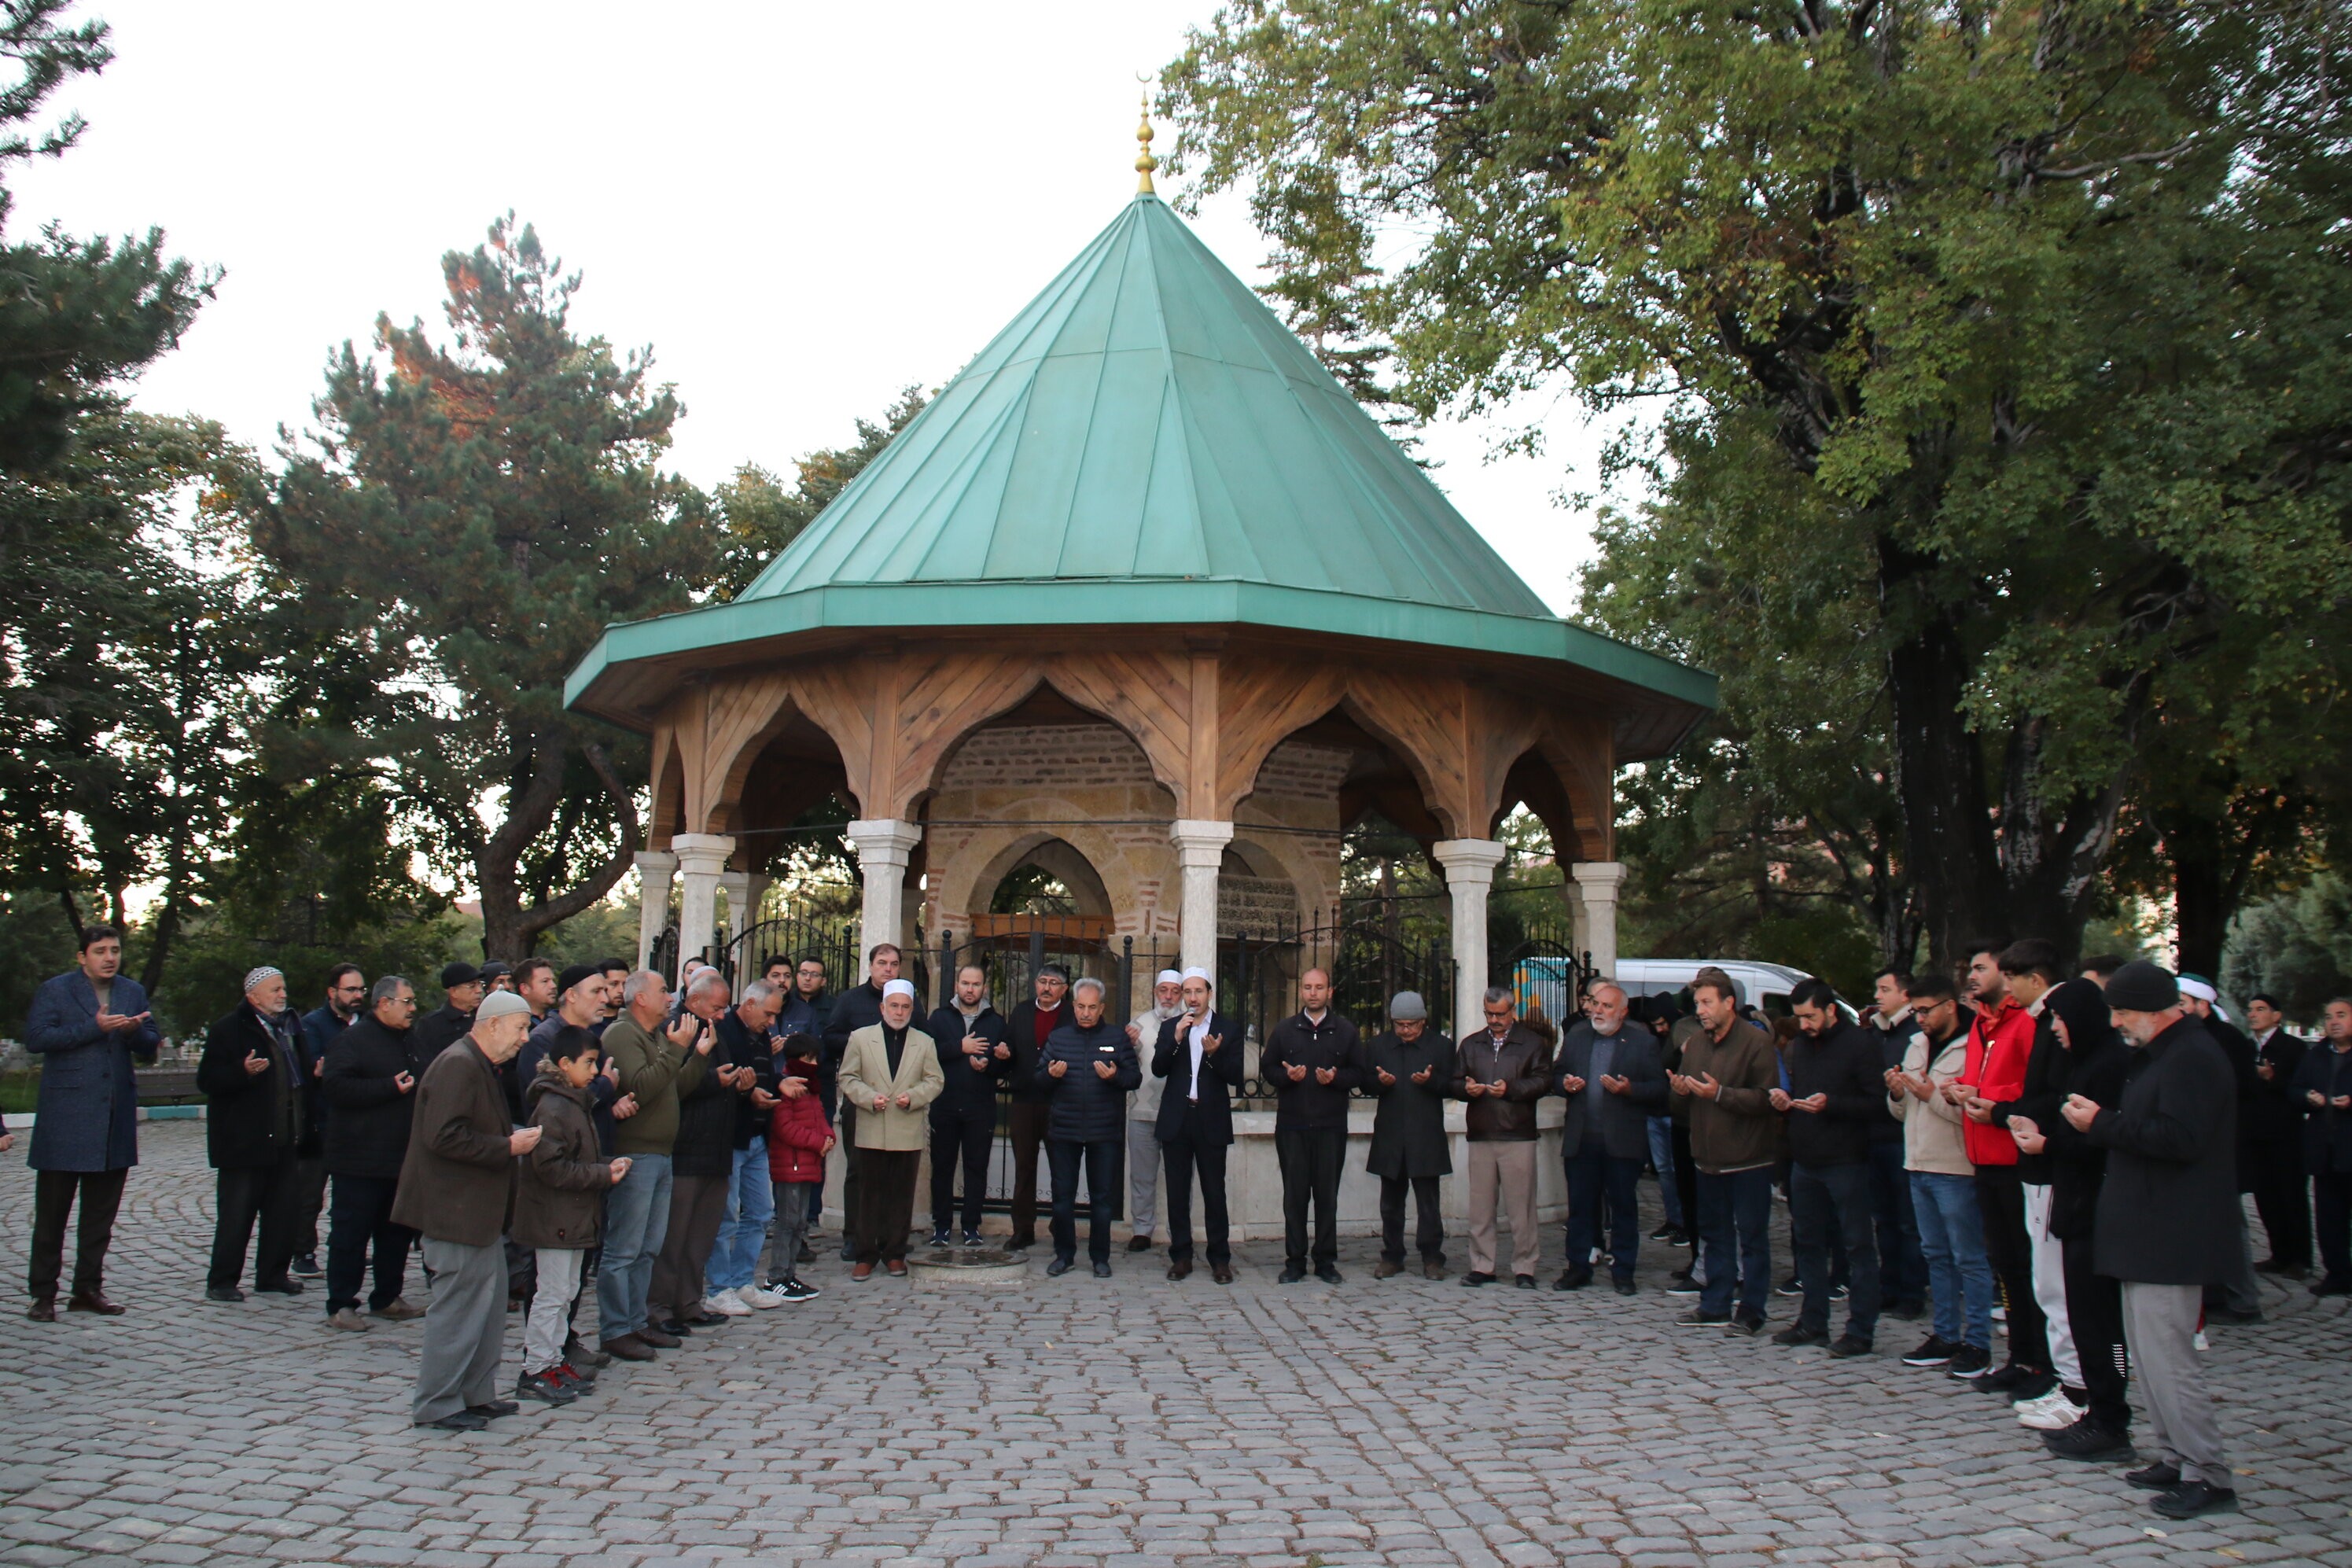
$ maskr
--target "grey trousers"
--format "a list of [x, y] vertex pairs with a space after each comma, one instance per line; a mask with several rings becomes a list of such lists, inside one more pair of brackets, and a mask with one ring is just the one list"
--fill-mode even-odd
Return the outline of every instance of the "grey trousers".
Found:
[[2221, 1489], [2232, 1486], [2231, 1472], [2224, 1459], [2215, 1408], [2207, 1391], [2193, 1341], [2201, 1314], [2201, 1287], [2125, 1281], [2121, 1284], [2122, 1315], [2132, 1366], [2148, 1416], [2141, 1447], [2177, 1465], [2184, 1480], [2201, 1480]]
[[1133, 1235], [1149, 1237], [1156, 1231], [1157, 1193], [1161, 1160], [1155, 1122], [1131, 1120], [1127, 1124], [1127, 1160], [1129, 1191], [1129, 1215]]
[[424, 1262], [432, 1274], [432, 1295], [425, 1322], [417, 1385], [412, 1406], [412, 1419], [419, 1425], [436, 1421], [470, 1406], [490, 1403], [498, 1397], [497, 1373], [505, 1331], [507, 1273], [503, 1243], [476, 1247], [426, 1237], [423, 1243]]

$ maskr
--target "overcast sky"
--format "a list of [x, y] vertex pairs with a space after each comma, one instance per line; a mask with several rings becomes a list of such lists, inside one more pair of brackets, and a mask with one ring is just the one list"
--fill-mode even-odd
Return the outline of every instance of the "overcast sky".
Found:
[[[176, 253], [226, 271], [216, 300], [139, 392], [144, 407], [220, 418], [238, 438], [267, 448], [280, 424], [306, 425], [332, 345], [367, 337], [378, 311], [441, 327], [439, 256], [479, 242], [490, 219], [511, 207], [585, 280], [575, 320], [623, 348], [648, 343], [686, 405], [673, 463], [704, 486], [751, 460], [787, 475], [796, 455], [848, 439], [854, 417], [880, 413], [901, 385], [942, 384], [1116, 214], [1133, 190], [1138, 78], [1180, 52], [1185, 26], [1214, 12], [1208, 0], [847, 5], [604, 3], [110, 0], [85, 9], [111, 22], [117, 60], [100, 79], [70, 84], [55, 102], [91, 121], [75, 153], [16, 174], [17, 234], [53, 217], [78, 234], [164, 228]], [[1442, 425], [1425, 437], [1440, 484], [1539, 595], [1564, 609], [1589, 530], [1554, 498], [1591, 485], [1593, 439], [1572, 407], [1545, 404], [1513, 414], [1546, 426], [1549, 454], [1487, 463], [1496, 425]], [[1195, 220], [1203, 240], [1253, 283], [1265, 248], [1239, 199], [1225, 198]]]

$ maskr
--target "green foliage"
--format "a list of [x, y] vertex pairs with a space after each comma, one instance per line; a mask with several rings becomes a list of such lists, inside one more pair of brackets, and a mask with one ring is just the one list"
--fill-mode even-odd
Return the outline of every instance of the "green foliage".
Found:
[[879, 421], [856, 420], [856, 439], [846, 447], [817, 449], [797, 459], [795, 483], [788, 489], [772, 471], [754, 464], [745, 464], [714, 493], [713, 501], [722, 553], [716, 594], [726, 600], [738, 596], [924, 407], [928, 399], [918, 384], [905, 387]]
[[1181, 150], [1207, 189], [1245, 184], [1295, 312], [1361, 322], [1368, 341], [1393, 344], [1399, 395], [1424, 416], [1565, 384], [1595, 407], [1657, 406], [1656, 441], [1617, 455], [1649, 468], [1656, 501], [1609, 526], [1587, 592], [1602, 624], [1724, 673], [1727, 708], [1691, 795], [1706, 826], [1734, 820], [1823, 845], [1822, 881], [1841, 886], [1891, 953], [1913, 928], [1943, 957], [1979, 930], [2041, 931], [2069, 943], [2093, 909], [2127, 801], [2137, 789], [2278, 791], [2303, 756], [2342, 752], [2346, 642], [2305, 628], [2352, 595], [2346, 458], [2352, 453], [2352, 268], [2346, 268], [2347, 65], [2322, 12], [2276, 0], [2224, 7], [1802, 0], [1773, 7], [1661, 0], [1598, 7], [1487, 0], [1442, 7], [1236, 0], [1166, 73]]
[[670, 388], [652, 385], [647, 352], [617, 358], [604, 339], [578, 337], [567, 319], [579, 282], [509, 217], [493, 225], [486, 246], [444, 257], [450, 343], [379, 318], [374, 358], [346, 344], [331, 363], [313, 441], [287, 452], [283, 471], [244, 497], [257, 549], [284, 580], [296, 616], [317, 640], [334, 648], [336, 689], [282, 717], [269, 742], [277, 766], [297, 773], [364, 776], [395, 805], [439, 864], [467, 867], [481, 898], [488, 954], [518, 959], [539, 933], [595, 904], [624, 873], [640, 839], [637, 797], [646, 770], [642, 742], [562, 708], [562, 678], [609, 623], [683, 609], [708, 571], [714, 542], [699, 492], [657, 467], [681, 408]]
[[2222, 993], [2242, 1010], [2245, 997], [2261, 991], [2276, 996], [2288, 1018], [2309, 1026], [2316, 1023], [2327, 1000], [2352, 994], [2352, 883], [2338, 873], [2317, 877], [2301, 889], [2259, 901], [2241, 911], [2232, 924], [2221, 971]]

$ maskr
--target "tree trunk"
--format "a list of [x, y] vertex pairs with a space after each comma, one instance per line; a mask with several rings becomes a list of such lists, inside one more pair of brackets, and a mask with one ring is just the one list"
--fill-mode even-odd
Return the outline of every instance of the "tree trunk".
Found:
[[2183, 812], [2160, 823], [2163, 850], [2173, 869], [2177, 963], [2180, 971], [2218, 978], [2230, 914], [2231, 854], [2223, 824], [2216, 815]]

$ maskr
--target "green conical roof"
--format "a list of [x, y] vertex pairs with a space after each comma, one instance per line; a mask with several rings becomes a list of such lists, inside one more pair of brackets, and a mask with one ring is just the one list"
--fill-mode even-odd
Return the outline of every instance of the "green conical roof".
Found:
[[1620, 760], [1658, 754], [1715, 701], [1713, 677], [1558, 619], [1265, 306], [1156, 196], [1141, 193], [734, 601], [609, 628], [566, 679], [566, 704], [640, 728], [677, 679], [720, 665], [780, 658], [808, 636], [837, 644], [901, 629], [1094, 626], [1266, 628], [1548, 662], [1615, 681]]
[[1275, 315], [1156, 196], [1140, 195], [996, 338], [741, 596], [749, 601], [840, 584], [1165, 579], [1259, 583], [1519, 616], [1549, 616], [1547, 607]]

